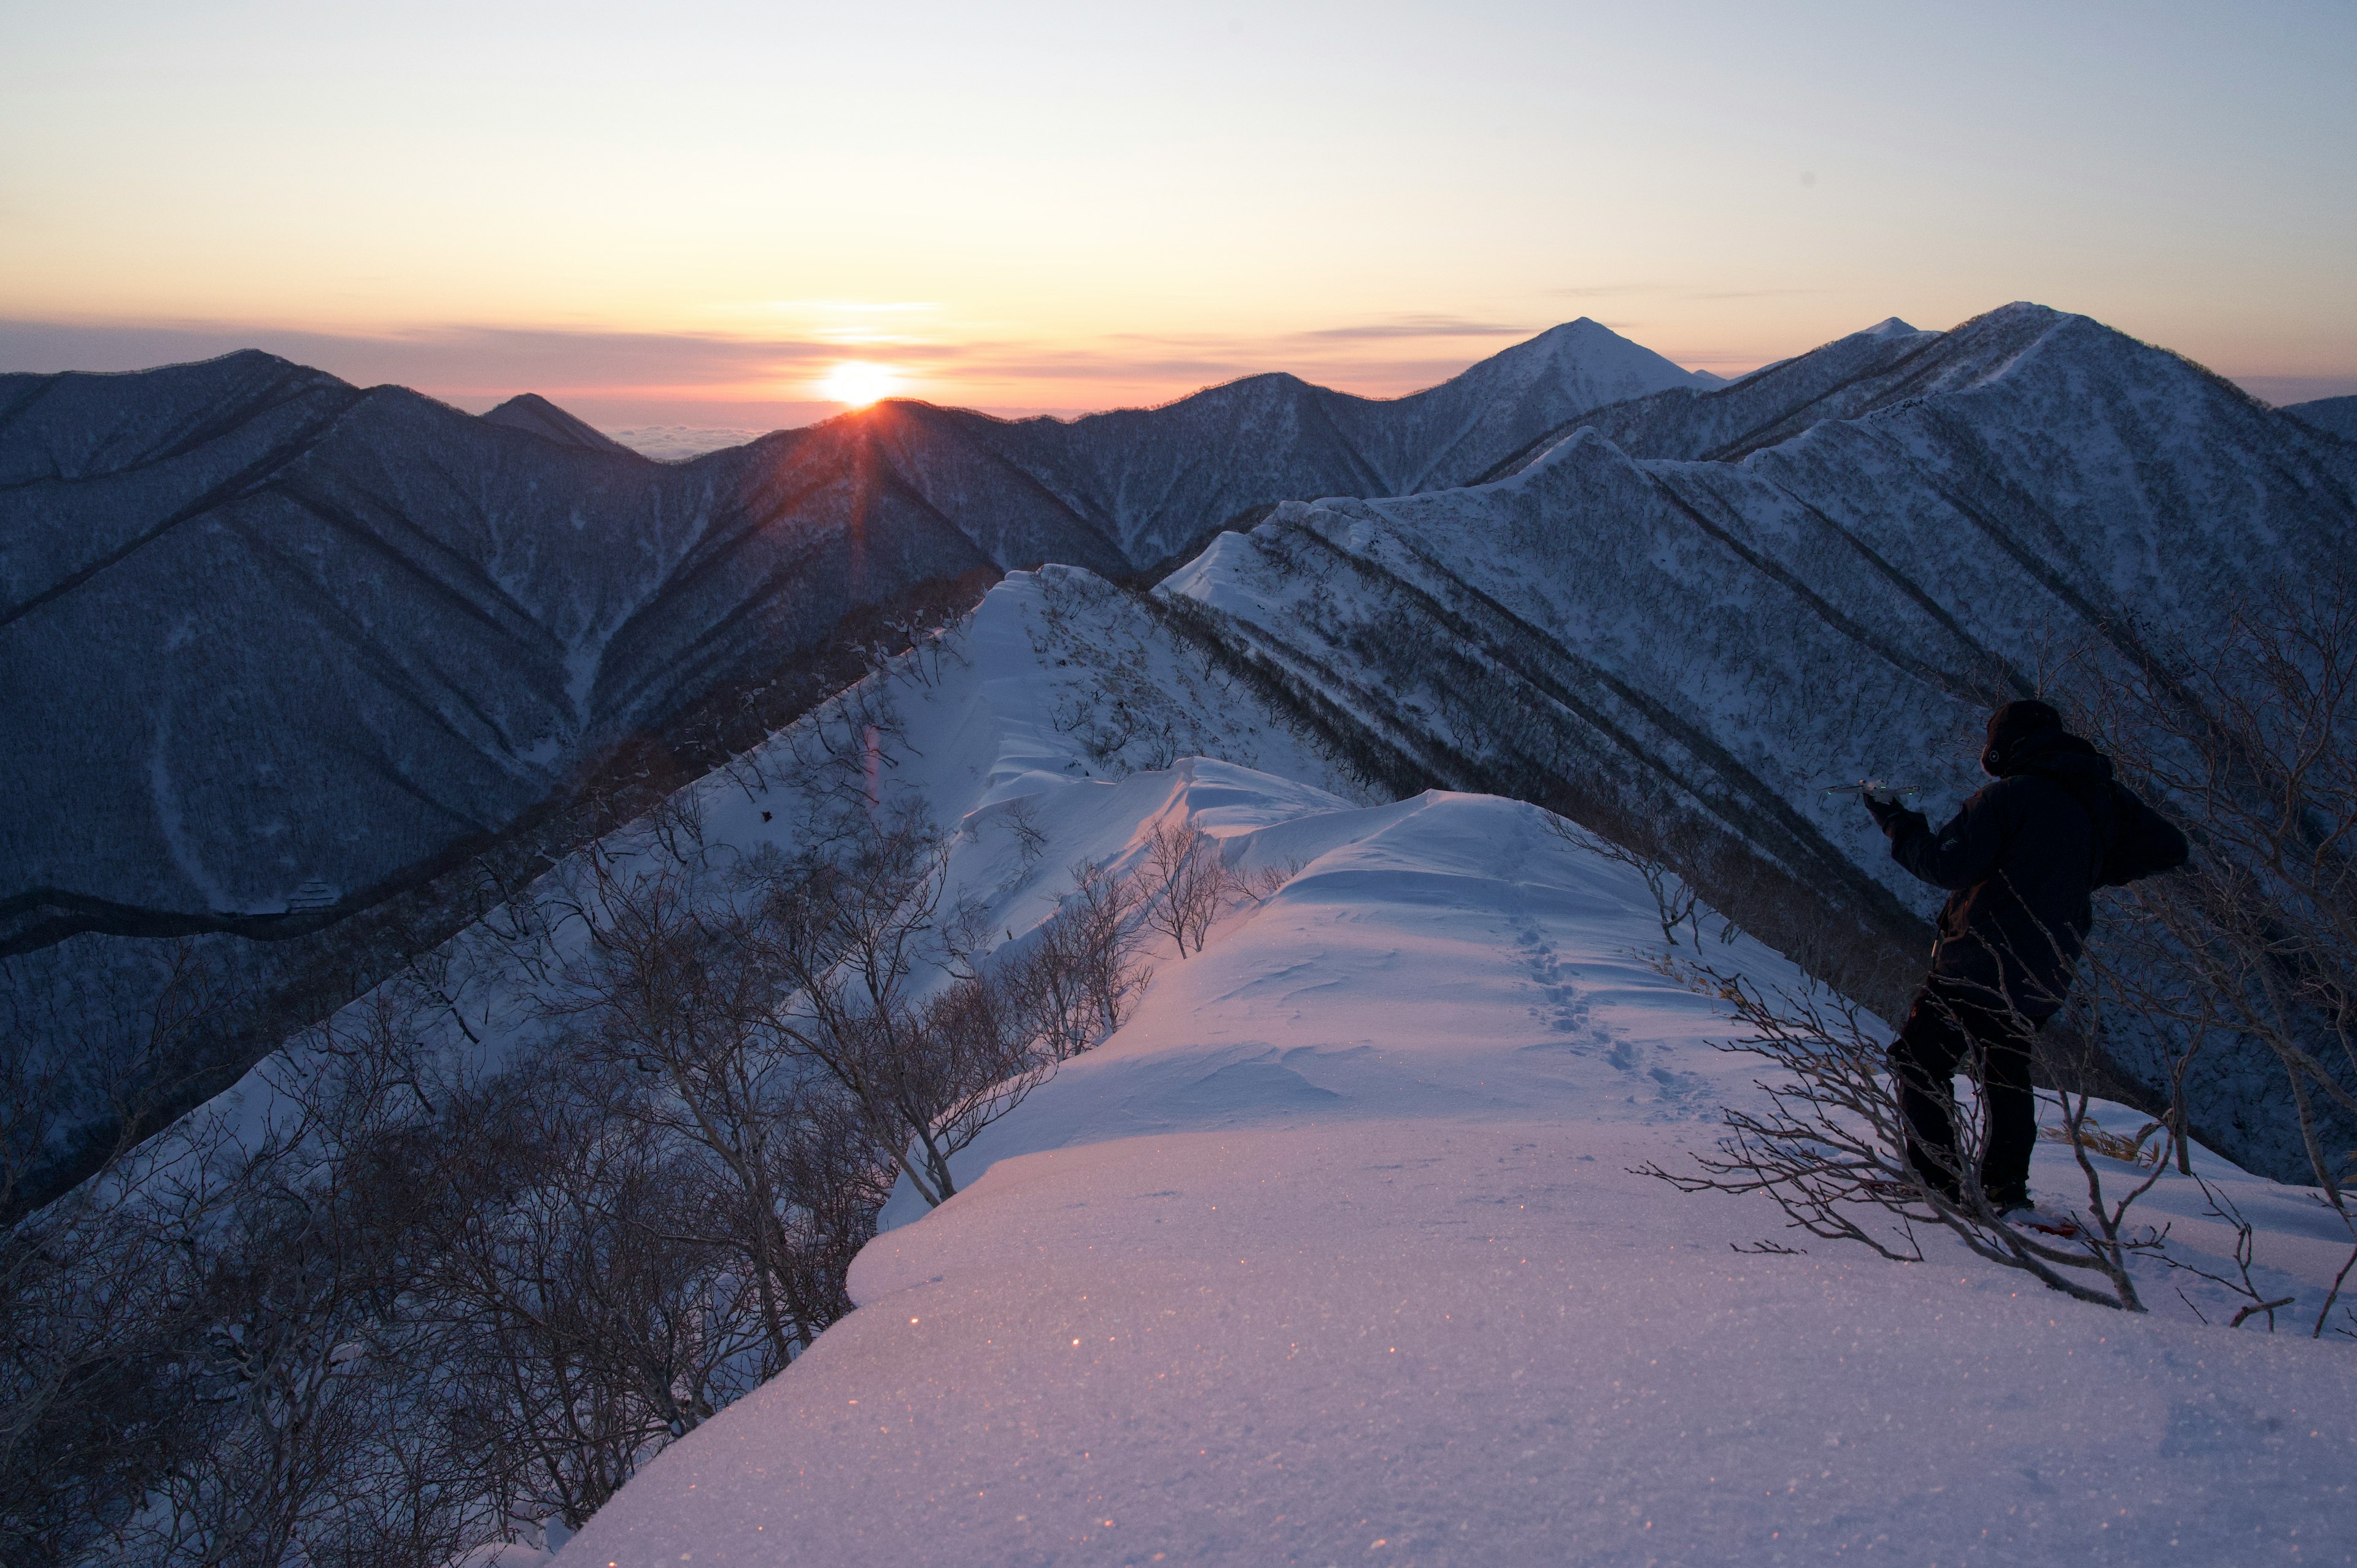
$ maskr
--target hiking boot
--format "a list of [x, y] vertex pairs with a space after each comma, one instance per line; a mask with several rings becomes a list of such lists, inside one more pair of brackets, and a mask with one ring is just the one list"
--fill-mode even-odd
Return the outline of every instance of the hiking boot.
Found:
[[1999, 1207], [1999, 1217], [2004, 1223], [2014, 1228], [2030, 1230], [2062, 1239], [2076, 1238], [2083, 1228], [2076, 1216], [2039, 1205], [2027, 1197]]

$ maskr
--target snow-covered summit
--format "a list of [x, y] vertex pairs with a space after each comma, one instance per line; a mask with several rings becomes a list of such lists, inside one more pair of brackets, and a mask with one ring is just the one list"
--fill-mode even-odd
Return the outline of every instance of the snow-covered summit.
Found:
[[529, 432], [563, 446], [591, 451], [630, 453], [636, 450], [616, 440], [539, 394], [527, 392], [512, 397], [479, 416], [486, 422]]

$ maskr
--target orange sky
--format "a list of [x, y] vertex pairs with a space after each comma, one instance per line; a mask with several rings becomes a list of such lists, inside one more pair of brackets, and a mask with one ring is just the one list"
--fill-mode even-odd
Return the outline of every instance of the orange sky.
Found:
[[124, 368], [254, 343], [364, 381], [402, 381], [472, 407], [535, 389], [601, 423], [785, 424], [825, 412], [823, 378], [846, 358], [890, 366], [909, 394], [1011, 412], [1154, 403], [1252, 371], [1280, 368], [1370, 394], [1410, 391], [1553, 323], [1587, 314], [1688, 366], [1743, 370], [1892, 315], [1938, 328], [2017, 297], [2083, 312], [2201, 359], [2278, 401], [2357, 390], [2356, 9], [2338, 4], [1932, 7], [1556, 5], [911, 5], [883, 11], [770, 5], [326, 7], [255, 4], [13, 8], [0, 33], [0, 369]]

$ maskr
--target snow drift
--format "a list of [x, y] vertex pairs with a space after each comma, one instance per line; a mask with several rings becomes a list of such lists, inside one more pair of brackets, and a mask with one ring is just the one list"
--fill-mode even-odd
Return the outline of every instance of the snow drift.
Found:
[[[860, 1306], [785, 1374], [659, 1457], [564, 1551], [563, 1563], [798, 1563], [1812, 1562], [1873, 1548], [1943, 1561], [2065, 1561], [2152, 1552], [2338, 1559], [2357, 1377], [2340, 1347], [2203, 1329], [2182, 1306], [2139, 1320], [2061, 1300], [1961, 1256], [1900, 1269], [1835, 1251], [1770, 1259], [1729, 1250], [1777, 1233], [1772, 1207], [1680, 1197], [1627, 1168], [1707, 1143], [1717, 1106], [1753, 1095], [1743, 1064], [1708, 1047], [1726, 1028], [1719, 1008], [1666, 972], [1653, 904], [1635, 874], [1568, 843], [1531, 806], [1447, 792], [1371, 808], [1254, 769], [1202, 759], [1092, 785], [1011, 731], [1004, 742], [1055, 836], [1044, 864], [1135, 854], [1156, 822], [1182, 813], [1216, 836], [1238, 870], [1280, 869], [1282, 887], [1234, 909], [1200, 957], [1166, 953], [1144, 1010], [1104, 1047], [1074, 1060], [964, 1155], [964, 1189], [930, 1214], [903, 1192], [851, 1275]], [[2293, 1235], [2309, 1227], [2300, 1201], [2208, 1156], [2203, 1165]], [[1756, 940], [1708, 938], [1718, 961], [1770, 985], [1800, 977]], [[1032, 592], [1021, 580], [994, 592], [976, 633]], [[2322, 1231], [2279, 1255], [2326, 1269]], [[2162, 1203], [2198, 1230], [2183, 1182]]]

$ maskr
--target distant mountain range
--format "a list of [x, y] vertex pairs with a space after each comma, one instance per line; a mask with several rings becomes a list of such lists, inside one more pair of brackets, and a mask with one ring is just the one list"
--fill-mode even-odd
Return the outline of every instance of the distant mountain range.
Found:
[[2357, 394], [2318, 400], [2283, 406], [2283, 412], [2316, 428], [2352, 441], [2357, 441]]
[[791, 665], [853, 612], [972, 573], [1060, 560], [1118, 576], [1151, 569], [1280, 499], [1408, 492], [1464, 482], [1585, 410], [1695, 381], [1662, 357], [1581, 319], [1509, 349], [1431, 391], [1388, 402], [1352, 397], [1280, 374], [1254, 377], [1152, 410], [1024, 422], [899, 401], [674, 466], [649, 462], [537, 395], [471, 417], [400, 387], [361, 388], [255, 351], [136, 374], [0, 376], [0, 743], [16, 760], [0, 786], [0, 940], [51, 940], [81, 926], [135, 931], [143, 915], [266, 917], [323, 897], [348, 910], [453, 842], [499, 831], [629, 736], [658, 734], [692, 704]]
[[[1824, 787], [1874, 776], [1923, 786], [1927, 809], [1944, 813], [1977, 785], [1978, 730], [1991, 704], [2067, 679], [2069, 660], [2161, 652], [2171, 635], [2199, 644], [2248, 593], [2327, 565], [2357, 565], [2357, 448], [2262, 404], [2219, 377], [2081, 317], [2015, 304], [1940, 333], [1889, 321], [1708, 392], [1679, 387], [1586, 413], [1539, 437], [1479, 487], [1406, 498], [1286, 505], [1249, 533], [1224, 537], [1160, 588], [1209, 611], [1215, 628], [1392, 773], [1537, 800], [1688, 870], [1716, 906], [1870, 1005], [1894, 1010], [1921, 974], [1936, 893], [1900, 873], [1864, 813]], [[2244, 1121], [2203, 1134], [2267, 1169], [2299, 1169], [2297, 1122], [2279, 1079], [2198, 1086]], [[2122, 1037], [2115, 1068], [2128, 1083], [2166, 1083], [2166, 1066]], [[2194, 1075], [2247, 1070], [2214, 1052]]]
[[[1891, 320], [1728, 382], [1690, 373], [1588, 320], [1556, 328], [1423, 393], [1385, 403], [1261, 375], [1151, 410], [1019, 422], [901, 401], [673, 465], [648, 460], [536, 396], [473, 417], [398, 387], [365, 390], [256, 352], [132, 375], [0, 376], [0, 739], [15, 764], [0, 779], [0, 1026], [35, 1027], [60, 1051], [170, 980], [164, 944], [108, 938], [210, 929], [209, 957], [254, 1000], [192, 1045], [212, 1083], [449, 935], [480, 889], [408, 906], [390, 895], [456, 854], [503, 844], [612, 757], [677, 742], [686, 717], [781, 681], [840, 671], [838, 639], [884, 607], [966, 594], [1005, 569], [1053, 561], [1157, 590], [1166, 612], [1381, 786], [1449, 785], [1534, 799], [1691, 871], [1713, 902], [1813, 972], [1887, 1009], [1920, 969], [1931, 904], [1826, 783], [1900, 774], [1946, 801], [1971, 789], [1972, 736], [1990, 702], [2035, 691], [2074, 650], [2135, 654], [2150, 627], [2201, 635], [2241, 591], [2319, 563], [2349, 564], [2357, 534], [2357, 444], [2328, 433], [2334, 401], [2277, 412], [2195, 365], [2082, 317], [2017, 304], [1939, 333]], [[2262, 1168], [2296, 1169], [2279, 1086], [2205, 1083], [2236, 1120], [2203, 1135]], [[2131, 1050], [2112, 1064], [2129, 1086], [2159, 1071]]]

